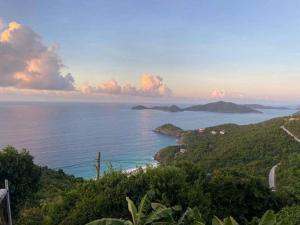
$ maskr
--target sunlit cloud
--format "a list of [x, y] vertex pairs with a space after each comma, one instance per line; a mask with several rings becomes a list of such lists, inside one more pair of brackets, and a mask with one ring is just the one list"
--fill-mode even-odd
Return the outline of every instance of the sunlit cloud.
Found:
[[172, 94], [172, 92], [168, 87], [167, 85], [163, 83], [163, 79], [159, 76], [155, 76], [147, 74], [144, 74], [141, 79], [141, 83], [140, 92], [148, 96], [167, 96]]
[[213, 90], [210, 95], [211, 98], [217, 99], [221, 99], [225, 97], [226, 95], [225, 91], [220, 90], [216, 89], [217, 90]]
[[210, 98], [214, 99], [218, 99], [233, 98], [243, 98], [244, 96], [244, 94], [239, 92], [232, 92], [216, 89], [214, 90], [210, 93]]
[[138, 88], [129, 84], [122, 86], [117, 81], [113, 79], [103, 83], [101, 83], [94, 87], [88, 84], [83, 84], [79, 89], [82, 93], [87, 94], [98, 93], [118, 95], [139, 96], [151, 97], [170, 96], [172, 93], [171, 89], [167, 85], [163, 83], [163, 79], [158, 76], [145, 74], [141, 77], [140, 86]]
[[[22, 89], [54, 90], [74, 90], [74, 79], [71, 74], [63, 75], [61, 74], [61, 70], [64, 66], [56, 52], [55, 47], [47, 47], [42, 41], [41, 37], [36, 33], [27, 27], [16, 22], [11, 22], [4, 28], [0, 34], [0, 87], [14, 87]], [[1, 20], [0, 21], [0, 28], [1, 26]]]

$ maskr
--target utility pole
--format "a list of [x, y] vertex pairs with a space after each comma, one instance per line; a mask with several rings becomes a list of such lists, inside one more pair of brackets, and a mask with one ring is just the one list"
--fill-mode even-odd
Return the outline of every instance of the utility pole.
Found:
[[9, 187], [8, 180], [5, 179], [5, 188], [7, 191], [6, 200], [7, 198], [7, 205], [8, 221], [8, 225], [12, 225], [12, 218], [11, 213], [10, 200], [9, 191]]
[[100, 176], [100, 172], [101, 166], [100, 168], [101, 164], [101, 152], [98, 152], [98, 155], [96, 161], [96, 180], [99, 180]]

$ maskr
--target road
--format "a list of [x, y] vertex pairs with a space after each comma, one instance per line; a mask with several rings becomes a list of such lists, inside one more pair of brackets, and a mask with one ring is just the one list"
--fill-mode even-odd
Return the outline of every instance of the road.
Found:
[[297, 137], [295, 135], [282, 125], [280, 128], [284, 130], [287, 134], [294, 138], [294, 140], [298, 142], [299, 143], [300, 143], [300, 139]]
[[[275, 175], [276, 169], [280, 163], [277, 164], [271, 168], [269, 175], [269, 188], [273, 191], [277, 190], [275, 188]], [[297, 137], [295, 135], [282, 125], [280, 128], [285, 131], [288, 135], [294, 138], [294, 140], [298, 142], [299, 143], [300, 143], [300, 139]]]
[[277, 168], [279, 164], [277, 164], [271, 168], [269, 175], [269, 188], [273, 191], [277, 190], [275, 188], [275, 174], [276, 168]]

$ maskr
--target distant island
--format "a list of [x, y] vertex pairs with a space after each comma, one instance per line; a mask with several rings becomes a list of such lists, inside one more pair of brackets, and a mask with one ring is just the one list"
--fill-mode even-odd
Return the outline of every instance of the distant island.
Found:
[[243, 105], [251, 108], [254, 109], [272, 109], [285, 110], [289, 110], [290, 108], [282, 106], [268, 106], [257, 104], [245, 104]]
[[181, 108], [175, 105], [167, 106], [158, 106], [148, 107], [141, 105], [136, 106], [131, 109], [136, 110], [156, 110], [169, 112], [173, 112], [194, 111], [203, 111], [207, 112], [228, 113], [242, 113], [240, 114], [249, 113], [263, 113], [253, 108], [246, 105], [241, 105], [234, 103], [230, 102], [218, 101], [220, 102], [216, 102], [200, 105], [194, 105], [189, 107], [183, 108]]

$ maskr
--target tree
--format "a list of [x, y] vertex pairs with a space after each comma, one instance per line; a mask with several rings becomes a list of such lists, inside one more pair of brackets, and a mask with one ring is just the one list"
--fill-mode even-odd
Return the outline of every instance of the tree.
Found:
[[32, 194], [38, 190], [40, 175], [40, 168], [33, 163], [33, 157], [24, 149], [19, 152], [14, 148], [9, 146], [0, 151], [0, 184], [3, 188], [5, 178], [8, 179], [10, 187], [10, 192], [11, 196], [12, 204], [13, 215], [16, 216], [20, 207]]

